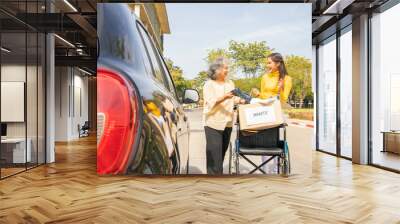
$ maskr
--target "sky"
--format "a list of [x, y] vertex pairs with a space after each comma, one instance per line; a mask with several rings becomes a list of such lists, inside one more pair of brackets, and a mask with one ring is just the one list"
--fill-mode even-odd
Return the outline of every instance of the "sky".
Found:
[[174, 64], [182, 68], [184, 73], [184, 77], [190, 79], [194, 78], [201, 70], [207, 70], [207, 65], [204, 59], [207, 55], [207, 50], [218, 48], [227, 48], [230, 40], [247, 42], [256, 41], [266, 41], [268, 46], [274, 49], [284, 55], [298, 55], [311, 59], [312, 52], [311, 27], [311, 4], [297, 4], [257, 3], [168, 3], [166, 5], [171, 34], [164, 34], [164, 56], [173, 60]]

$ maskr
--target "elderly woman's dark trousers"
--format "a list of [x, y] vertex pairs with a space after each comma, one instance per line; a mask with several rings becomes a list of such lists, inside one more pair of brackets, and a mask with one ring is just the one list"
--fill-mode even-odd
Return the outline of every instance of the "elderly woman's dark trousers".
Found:
[[229, 146], [232, 129], [231, 127], [227, 127], [223, 130], [218, 130], [205, 126], [206, 146], [207, 175], [208, 174], [216, 175], [223, 174], [223, 161], [227, 150]]

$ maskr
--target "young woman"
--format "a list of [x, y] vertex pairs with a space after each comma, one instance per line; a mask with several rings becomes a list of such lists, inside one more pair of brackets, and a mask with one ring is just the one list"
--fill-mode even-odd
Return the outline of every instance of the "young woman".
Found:
[[267, 99], [267, 98], [275, 96], [279, 94], [280, 99], [281, 103], [286, 103], [288, 99], [292, 86], [292, 77], [288, 76], [284, 61], [282, 55], [278, 53], [271, 53], [267, 58], [267, 65], [266, 63], [267, 72], [262, 76], [260, 89], [260, 93], [259, 97], [263, 99]]
[[[288, 76], [285, 64], [282, 55], [278, 53], [271, 53], [267, 58], [267, 65], [266, 63], [267, 72], [262, 76], [260, 90], [259, 98], [265, 99], [279, 95], [279, 98], [282, 104], [286, 104], [292, 87], [292, 77]], [[269, 157], [263, 155], [262, 161], [266, 161]], [[273, 164], [273, 169], [277, 168]], [[274, 161], [275, 165], [277, 162], [275, 159]], [[265, 171], [266, 166], [264, 166]]]
[[206, 150], [207, 170], [207, 174], [223, 174], [223, 161], [226, 152], [229, 145], [232, 129], [233, 111], [234, 103], [243, 103], [245, 101], [233, 95], [232, 91], [235, 87], [233, 81], [227, 79], [228, 69], [226, 61], [222, 58], [218, 58], [210, 67], [208, 73], [210, 80], [206, 81], [203, 88], [204, 106], [204, 124], [206, 139]]

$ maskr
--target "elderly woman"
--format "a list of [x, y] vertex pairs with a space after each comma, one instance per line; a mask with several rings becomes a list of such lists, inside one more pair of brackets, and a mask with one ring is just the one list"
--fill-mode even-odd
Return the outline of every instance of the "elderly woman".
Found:
[[210, 80], [206, 81], [203, 88], [204, 104], [204, 124], [206, 139], [206, 149], [207, 171], [208, 174], [223, 174], [223, 160], [229, 144], [232, 130], [233, 112], [234, 103], [243, 103], [245, 101], [233, 95], [232, 91], [235, 87], [233, 81], [227, 79], [228, 70], [228, 66], [224, 58], [218, 58], [214, 63], [210, 65], [208, 73]]

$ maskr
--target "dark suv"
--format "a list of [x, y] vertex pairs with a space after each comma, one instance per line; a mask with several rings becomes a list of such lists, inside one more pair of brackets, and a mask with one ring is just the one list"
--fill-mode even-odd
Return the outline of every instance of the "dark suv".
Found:
[[189, 163], [189, 123], [180, 103], [199, 101], [199, 94], [194, 90], [185, 90], [181, 102], [178, 97], [170, 74], [163, 58], [143, 25], [125, 4], [115, 4], [106, 3], [97, 5], [98, 11], [97, 17], [98, 27], [97, 94], [98, 129], [97, 146], [97, 173], [102, 174], [171, 174], [188, 173]]

